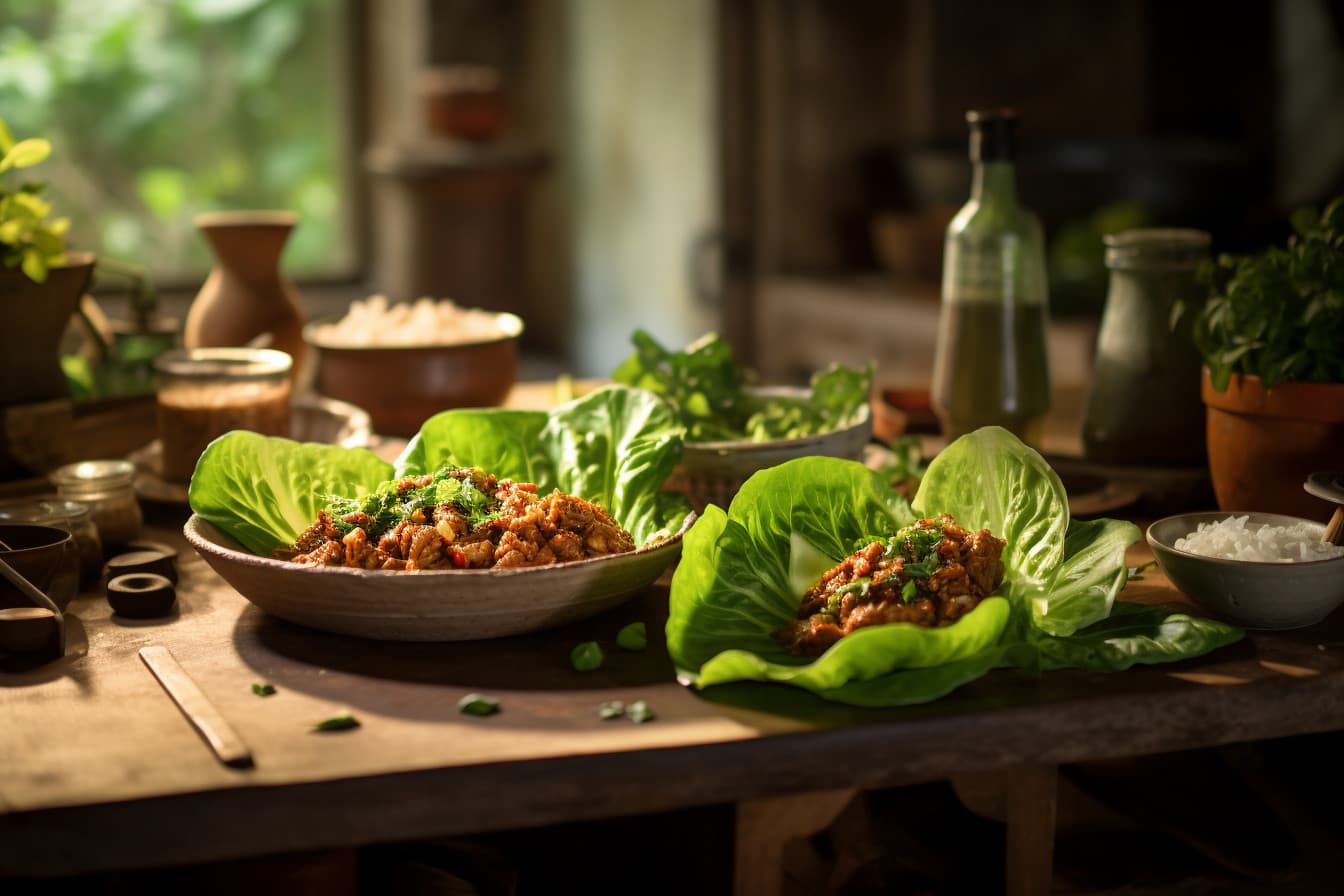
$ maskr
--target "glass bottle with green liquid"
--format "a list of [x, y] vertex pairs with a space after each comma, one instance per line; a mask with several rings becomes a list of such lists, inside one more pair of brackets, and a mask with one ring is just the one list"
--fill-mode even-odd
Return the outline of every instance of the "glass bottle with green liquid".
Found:
[[968, 111], [973, 178], [971, 197], [948, 226], [945, 242], [942, 296], [930, 398], [944, 435], [950, 440], [986, 425], [999, 425], [1013, 432], [1026, 443], [1040, 448], [1042, 422], [1050, 403], [1046, 339], [1047, 321], [1047, 286], [1042, 229], [1035, 215], [1018, 203], [1014, 168], [1016, 115], [1012, 110]]

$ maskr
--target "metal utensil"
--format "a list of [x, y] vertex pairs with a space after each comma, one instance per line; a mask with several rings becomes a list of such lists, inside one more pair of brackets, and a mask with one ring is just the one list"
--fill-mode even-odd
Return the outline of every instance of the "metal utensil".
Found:
[[249, 750], [238, 735], [181, 666], [169, 650], [161, 645], [140, 648], [139, 656], [191, 724], [203, 738], [221, 762], [230, 767], [240, 768], [253, 766], [253, 758]]
[[[54, 640], [41, 648], [45, 651], [50, 651], [50, 658], [56, 658], [64, 654], [65, 644], [65, 629], [63, 613], [47, 594], [33, 584], [2, 557], [0, 557], [0, 574], [33, 603], [35, 608], [49, 612], [54, 617], [56, 630]], [[3, 623], [8, 626], [18, 625], [25, 630], [24, 637], [14, 643], [26, 643], [28, 632], [41, 623], [32, 614], [18, 614], [18, 618], [6, 618]], [[12, 550], [8, 544], [0, 539], [0, 550]]]

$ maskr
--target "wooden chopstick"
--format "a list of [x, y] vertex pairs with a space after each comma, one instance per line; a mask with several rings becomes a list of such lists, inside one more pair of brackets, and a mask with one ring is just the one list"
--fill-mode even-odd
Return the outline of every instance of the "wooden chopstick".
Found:
[[139, 649], [139, 656], [176, 704], [186, 718], [208, 744], [221, 762], [230, 767], [250, 767], [253, 763], [252, 755], [241, 739], [181, 666], [165, 646], [150, 646]]

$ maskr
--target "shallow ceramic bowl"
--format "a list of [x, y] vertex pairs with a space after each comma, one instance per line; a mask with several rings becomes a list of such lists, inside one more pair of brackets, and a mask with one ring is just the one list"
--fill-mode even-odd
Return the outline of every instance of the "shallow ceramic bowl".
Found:
[[[831, 456], [861, 461], [872, 432], [871, 406], [865, 405], [860, 420], [847, 428], [821, 434], [767, 442], [729, 441], [684, 443], [680, 463], [669, 478], [666, 488], [686, 494], [695, 510], [701, 513], [710, 502], [726, 508], [742, 484], [755, 472], [796, 458], [808, 456]], [[802, 397], [808, 395], [808, 389], [796, 387], [758, 387], [748, 390], [757, 397]]]
[[317, 352], [314, 387], [318, 393], [368, 409], [376, 433], [400, 436], [412, 436], [426, 419], [441, 411], [455, 408], [496, 406], [506, 398], [518, 377], [518, 341], [523, 331], [523, 321], [513, 313], [497, 313], [498, 337], [448, 344], [388, 345], [344, 345], [324, 341], [317, 335], [324, 321], [315, 321], [304, 328], [304, 341]]
[[317, 629], [378, 640], [423, 641], [475, 640], [510, 635], [567, 624], [614, 607], [657, 579], [680, 555], [683, 535], [696, 516], [689, 513], [680, 531], [669, 539], [629, 553], [549, 566], [477, 570], [435, 570], [412, 573], [295, 564], [251, 554], [204, 519], [193, 514], [184, 527], [185, 537], [215, 571], [248, 600], [273, 615]]
[[1276, 630], [1299, 628], [1320, 622], [1344, 601], [1344, 557], [1316, 561], [1284, 563], [1214, 559], [1174, 548], [1175, 541], [1196, 530], [1199, 524], [1218, 521], [1233, 516], [1249, 516], [1247, 525], [1291, 525], [1305, 522], [1311, 527], [1312, 537], [1319, 539], [1325, 526], [1302, 518], [1269, 513], [1231, 513], [1219, 511], [1182, 514], [1159, 519], [1148, 528], [1146, 538], [1158, 563], [1172, 584], [1205, 610], [1226, 621], [1249, 629]]
[[[64, 529], [45, 525], [5, 522], [0, 524], [0, 539], [7, 547], [0, 550], [0, 554], [11, 567], [47, 596], [62, 611], [78, 591], [81, 559], [78, 546], [73, 535]], [[33, 602], [19, 588], [0, 576], [0, 608], [33, 606]]]

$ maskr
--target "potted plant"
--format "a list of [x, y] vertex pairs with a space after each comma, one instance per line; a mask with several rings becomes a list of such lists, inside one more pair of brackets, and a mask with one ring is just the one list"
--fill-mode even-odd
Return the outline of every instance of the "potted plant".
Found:
[[1313, 518], [1327, 518], [1331, 505], [1304, 492], [1303, 483], [1310, 472], [1344, 468], [1344, 198], [1340, 196], [1319, 213], [1312, 209], [1300, 209], [1290, 219], [1295, 232], [1286, 245], [1243, 256], [1222, 256], [1200, 273], [1210, 295], [1194, 321], [1193, 338], [1204, 360], [1201, 389], [1207, 416], [1207, 441], [1211, 477], [1219, 507], [1228, 511], [1272, 511]]
[[13, 182], [15, 170], [31, 168], [46, 160], [52, 151], [49, 141], [37, 137], [16, 141], [0, 118], [0, 305], [4, 310], [6, 325], [0, 329], [0, 407], [41, 403], [69, 397], [68, 385], [60, 363], [60, 339], [92, 275], [94, 259], [90, 253], [68, 253], [65, 245], [69, 219], [51, 217], [51, 205], [41, 196], [45, 185], [38, 181]]

